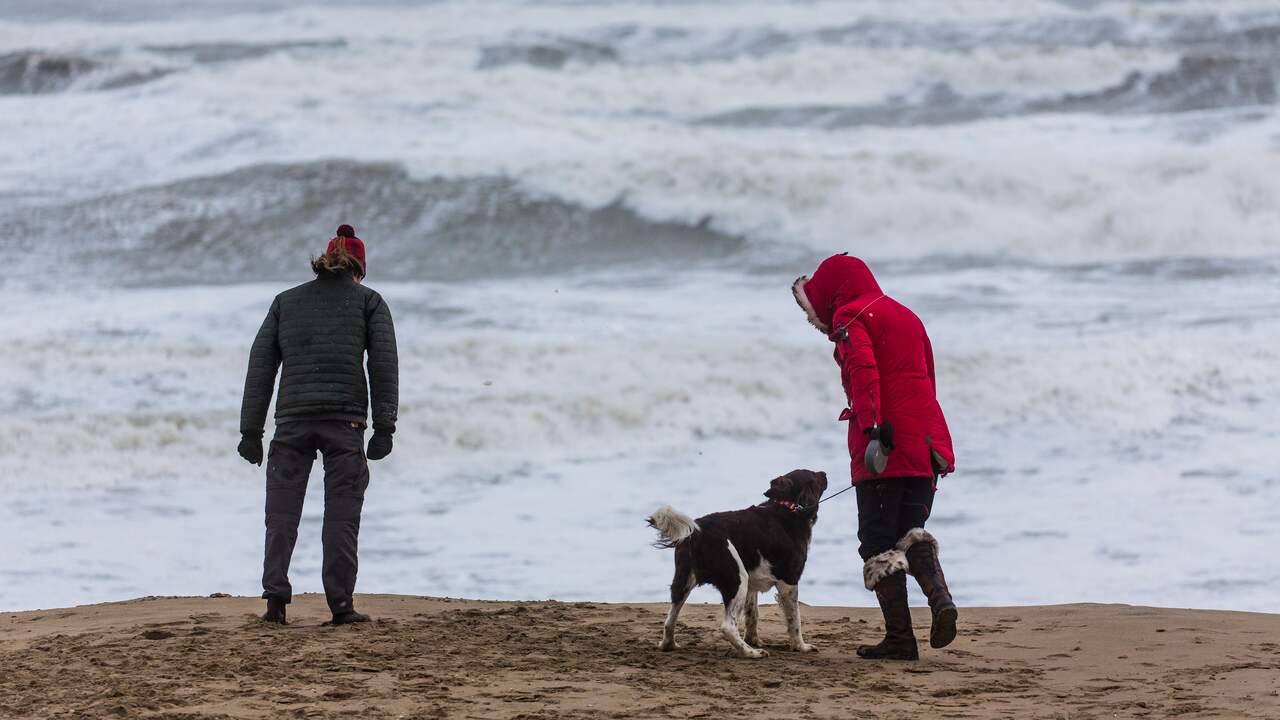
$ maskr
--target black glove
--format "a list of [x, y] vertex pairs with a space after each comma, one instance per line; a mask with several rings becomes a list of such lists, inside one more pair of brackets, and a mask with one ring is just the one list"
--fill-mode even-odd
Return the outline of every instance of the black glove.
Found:
[[262, 431], [255, 433], [242, 433], [242, 438], [238, 446], [237, 450], [240, 456], [250, 463], [261, 466], [263, 458]]
[[393, 440], [392, 433], [379, 430], [375, 431], [369, 442], [366, 455], [369, 460], [379, 460], [384, 458], [392, 452], [393, 444]]
[[893, 427], [890, 423], [886, 421], [877, 426], [865, 429], [863, 433], [873, 440], [879, 440], [881, 446], [886, 453], [894, 449], [894, 432]]

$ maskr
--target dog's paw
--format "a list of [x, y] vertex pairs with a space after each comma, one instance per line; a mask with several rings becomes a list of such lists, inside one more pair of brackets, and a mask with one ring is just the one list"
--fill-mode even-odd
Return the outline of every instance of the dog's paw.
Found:
[[794, 645], [790, 648], [796, 652], [806, 653], [811, 652], [818, 652], [818, 648], [811, 644], [807, 643], [803, 643], [798, 646]]
[[767, 650], [754, 648], [746, 648], [741, 657], [749, 659], [761, 659], [769, 656], [769, 652]]

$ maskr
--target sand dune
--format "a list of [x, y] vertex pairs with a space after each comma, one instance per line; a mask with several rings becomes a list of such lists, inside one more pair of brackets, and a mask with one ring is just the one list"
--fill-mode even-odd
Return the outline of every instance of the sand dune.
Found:
[[[1096, 605], [964, 609], [961, 638], [945, 651], [925, 650], [919, 663], [870, 663], [853, 657], [854, 645], [876, 638], [879, 615], [870, 609], [805, 608], [807, 635], [820, 654], [787, 653], [776, 607], [763, 608], [761, 634], [772, 655], [758, 662], [731, 658], [716, 631], [718, 607], [692, 604], [683, 614], [677, 653], [656, 650], [664, 606], [581, 603], [511, 603], [366, 595], [358, 603], [378, 618], [371, 625], [328, 627], [322, 597], [298, 597], [288, 627], [268, 626], [254, 619], [261, 601], [247, 598], [153, 598], [68, 609], [3, 614], [0, 622], [0, 718], [329, 718], [358, 716], [366, 718], [724, 718], [758, 714], [769, 718], [1058, 718], [1167, 717], [1280, 718], [1280, 615]], [[917, 610], [918, 633], [923, 637], [928, 615]]]

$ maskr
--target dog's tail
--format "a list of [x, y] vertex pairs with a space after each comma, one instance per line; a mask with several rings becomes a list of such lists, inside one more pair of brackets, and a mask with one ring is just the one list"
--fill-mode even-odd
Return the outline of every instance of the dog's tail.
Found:
[[664, 506], [653, 513], [647, 520], [649, 525], [657, 530], [660, 538], [653, 545], [658, 548], [672, 548], [701, 529], [692, 518], [677, 511], [669, 506]]

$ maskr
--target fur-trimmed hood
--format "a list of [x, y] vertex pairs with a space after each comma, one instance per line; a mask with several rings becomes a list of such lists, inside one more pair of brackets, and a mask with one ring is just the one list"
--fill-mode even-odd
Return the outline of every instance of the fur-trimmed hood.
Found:
[[792, 286], [792, 293], [797, 303], [805, 313], [809, 323], [825, 334], [830, 334], [831, 330], [830, 327], [823, 323], [820, 319], [808, 298], [805, 288], [807, 284], [810, 280], [809, 276], [801, 276], [795, 280]]
[[792, 292], [797, 302], [805, 312], [810, 323], [826, 334], [832, 333], [833, 317], [837, 309], [864, 296], [879, 297], [883, 292], [871, 271], [861, 259], [844, 254], [829, 257], [822, 262], [812, 276], [802, 276], [793, 283]]

